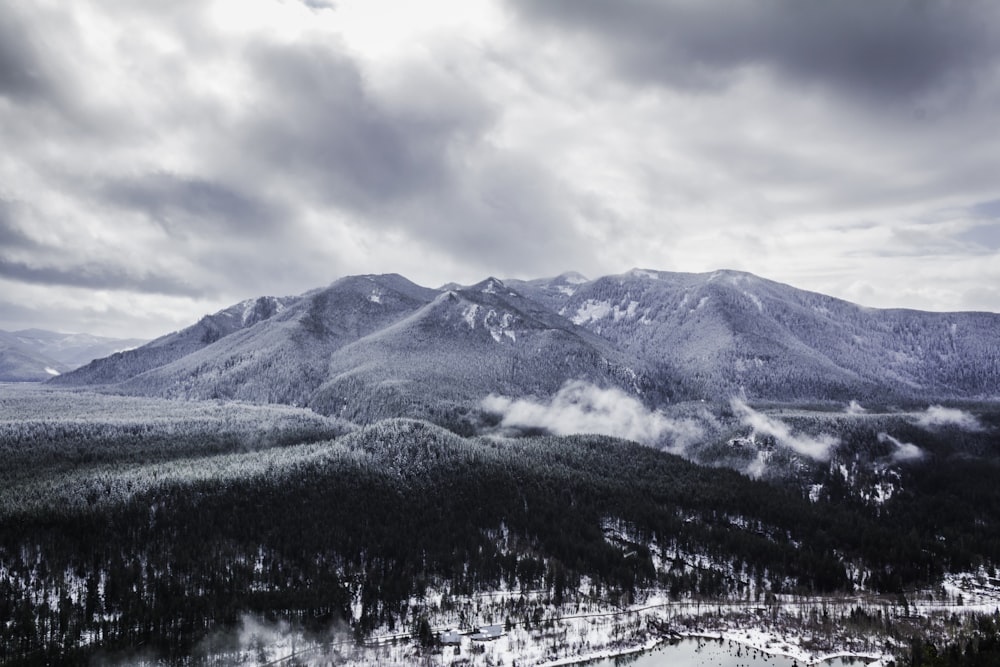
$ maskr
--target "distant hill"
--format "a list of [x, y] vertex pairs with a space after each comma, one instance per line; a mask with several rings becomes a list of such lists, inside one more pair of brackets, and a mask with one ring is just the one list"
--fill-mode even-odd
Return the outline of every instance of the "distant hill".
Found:
[[27, 329], [12, 332], [0, 331], [0, 381], [42, 381], [79, 367], [95, 359], [105, 357], [117, 351], [140, 346], [147, 341], [140, 339], [120, 339], [96, 336], [84, 333], [70, 334], [38, 329]]
[[110, 391], [142, 395], [194, 398], [227, 398], [298, 405], [362, 422], [398, 416], [427, 418], [438, 423], [452, 423], [491, 392], [513, 397], [549, 397], [569, 379], [618, 388], [652, 406], [688, 399], [726, 400], [738, 394], [750, 399], [807, 400], [970, 398], [1000, 395], [1000, 315], [989, 313], [932, 313], [908, 310], [877, 310], [734, 271], [694, 274], [637, 270], [591, 280], [574, 273], [530, 281], [488, 279], [468, 287], [451, 283], [437, 290], [421, 287], [396, 274], [347, 277], [297, 297], [264, 297], [238, 304], [134, 350], [112, 355], [50, 380], [63, 386], [106, 385]]

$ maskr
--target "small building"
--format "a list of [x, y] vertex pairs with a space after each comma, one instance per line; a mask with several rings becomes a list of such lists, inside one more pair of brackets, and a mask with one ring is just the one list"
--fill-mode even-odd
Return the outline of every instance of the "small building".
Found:
[[471, 640], [482, 641], [490, 641], [498, 639], [503, 636], [504, 633], [502, 625], [490, 625], [488, 626], [481, 626], [478, 632], [471, 636]]
[[440, 643], [444, 646], [457, 646], [461, 645], [462, 637], [457, 630], [448, 630], [441, 633], [440, 638]]

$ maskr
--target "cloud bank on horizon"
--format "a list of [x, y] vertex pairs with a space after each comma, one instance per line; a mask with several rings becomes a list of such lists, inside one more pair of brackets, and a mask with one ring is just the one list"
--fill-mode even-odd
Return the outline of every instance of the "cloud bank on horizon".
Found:
[[735, 6], [722, 0], [625, 0], [613, 5], [586, 0], [430, 0], [418, 4], [387, 0], [225, 0], [148, 2], [5, 3], [0, 15], [0, 330], [32, 326], [149, 337], [189, 324], [203, 314], [255, 295], [296, 294], [351, 273], [396, 271], [428, 286], [499, 276], [540, 277], [572, 268], [594, 276], [638, 266], [684, 271], [736, 268], [873, 306], [1000, 310], [1000, 140], [993, 128], [1000, 105], [1000, 5], [984, 0], [956, 3], [776, 0]]

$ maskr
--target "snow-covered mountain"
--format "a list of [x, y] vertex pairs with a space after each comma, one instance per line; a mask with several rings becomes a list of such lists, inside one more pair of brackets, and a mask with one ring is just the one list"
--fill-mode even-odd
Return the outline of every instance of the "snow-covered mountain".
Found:
[[684, 399], [726, 399], [740, 393], [751, 399], [892, 399], [996, 396], [1000, 391], [1000, 315], [988, 313], [933, 313], [905, 310], [875, 310], [731, 270], [698, 275], [637, 270], [591, 280], [574, 273], [530, 281], [487, 279], [473, 286], [447, 285], [437, 290], [421, 287], [396, 274], [347, 277], [298, 297], [266, 297], [238, 304], [137, 349], [113, 355], [50, 381], [67, 385], [104, 384], [124, 393], [191, 398], [228, 398], [299, 405], [361, 421], [393, 416], [416, 416], [449, 423], [492, 392], [509, 396], [550, 396], [569, 379], [622, 390], [653, 406]]
[[711, 398], [745, 392], [748, 397], [783, 399], [818, 398], [834, 399], [947, 396], [991, 396], [1000, 392], [1000, 315], [989, 313], [936, 313], [897, 309], [872, 309], [735, 271], [694, 274], [638, 270], [567, 286], [564, 277], [532, 282], [530, 293], [558, 313], [642, 358], [669, 367], [696, 398]]
[[120, 339], [81, 333], [70, 334], [38, 329], [26, 329], [12, 332], [0, 331], [0, 381], [41, 381], [79, 367], [93, 360], [105, 357], [117, 351], [137, 347], [147, 341], [140, 339]]
[[[273, 297], [260, 297], [236, 304], [214, 314], [207, 315], [193, 325], [182, 330], [164, 335], [138, 348], [116, 353], [88, 364], [74, 373], [72, 378], [65, 378], [66, 383], [77, 386], [84, 385], [103, 385], [120, 383], [183, 358], [236, 332], [253, 326], [280, 312], [297, 301], [298, 297], [277, 298]], [[58, 384], [64, 381], [61, 377]]]
[[472, 286], [441, 291], [433, 300], [385, 329], [360, 339], [333, 352], [327, 369], [329, 376], [309, 402], [321, 412], [366, 421], [376, 417], [418, 416], [451, 423], [465, 407], [492, 393], [517, 396], [554, 394], [567, 379], [582, 379], [600, 387], [618, 386], [653, 403], [666, 401], [670, 382], [659, 381], [643, 361], [522, 295], [493, 277]]

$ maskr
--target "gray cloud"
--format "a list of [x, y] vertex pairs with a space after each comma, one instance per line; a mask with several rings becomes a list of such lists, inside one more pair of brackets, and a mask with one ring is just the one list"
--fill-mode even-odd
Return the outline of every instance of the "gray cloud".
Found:
[[328, 45], [288, 46], [256, 45], [249, 52], [263, 104], [239, 122], [239, 161], [253, 160], [260, 177], [293, 182], [297, 194], [308, 189], [314, 199], [364, 215], [366, 228], [404, 232], [415, 241], [483, 266], [483, 273], [514, 273], [546, 270], [553, 253], [571, 260], [587, 254], [568, 223], [573, 216], [572, 195], [539, 157], [512, 150], [499, 150], [483, 141], [498, 113], [484, 100], [482, 92], [460, 73], [431, 71], [426, 66], [406, 67], [394, 77], [391, 93], [370, 91], [356, 63]]
[[21, 101], [29, 101], [46, 97], [51, 91], [51, 85], [43, 56], [39, 51], [32, 27], [25, 24], [22, 18], [16, 14], [14, 8], [9, 7], [5, 10], [0, 10], [0, 97]]
[[989, 252], [1000, 250], [1000, 222], [994, 222], [986, 224], [976, 225], [962, 232], [957, 236], [957, 240], [973, 244], [984, 251]]
[[128, 209], [144, 213], [170, 233], [184, 235], [192, 233], [204, 234], [210, 230], [217, 233], [241, 232], [247, 234], [257, 234], [280, 223], [290, 213], [283, 207], [252, 194], [248, 194], [224, 184], [203, 179], [182, 177], [166, 173], [157, 173], [134, 179], [113, 181], [105, 185], [102, 193], [106, 200]]
[[995, 220], [1000, 220], [1000, 199], [995, 199], [976, 203], [971, 209], [971, 213], [977, 217]]
[[41, 285], [76, 287], [84, 287], [96, 289], [126, 289], [157, 294], [183, 296], [205, 296], [207, 289], [189, 284], [175, 276], [129, 272], [125, 268], [105, 263], [90, 263], [71, 265], [64, 267], [40, 266], [32, 266], [22, 262], [0, 258], [0, 276], [9, 280]]
[[974, 84], [975, 75], [995, 63], [1000, 52], [1000, 15], [995, 4], [983, 1], [937, 3], [914, 0], [865, 1], [779, 0], [751, 3], [632, 0], [610, 4], [594, 0], [559, 0], [541, 3], [513, 0], [513, 4], [526, 15], [563, 29], [574, 29], [597, 40], [612, 56], [622, 72], [636, 78], [672, 85], [706, 87], [724, 86], [741, 67], [762, 66], [800, 84], [826, 86], [868, 98], [910, 100], [934, 90]]
[[410, 115], [404, 110], [392, 110], [368, 91], [356, 64], [336, 48], [318, 44], [287, 46], [255, 44], [246, 53], [257, 81], [259, 107], [246, 115], [241, 124], [239, 144], [271, 172], [296, 179], [316, 196], [338, 205], [365, 210], [379, 209], [389, 203], [445, 185], [449, 142], [468, 125], [481, 122], [472, 114], [456, 114], [444, 101], [424, 118]]
[[0, 199], [0, 248], [36, 248], [38, 244], [27, 235], [16, 222], [18, 206], [14, 203]]

